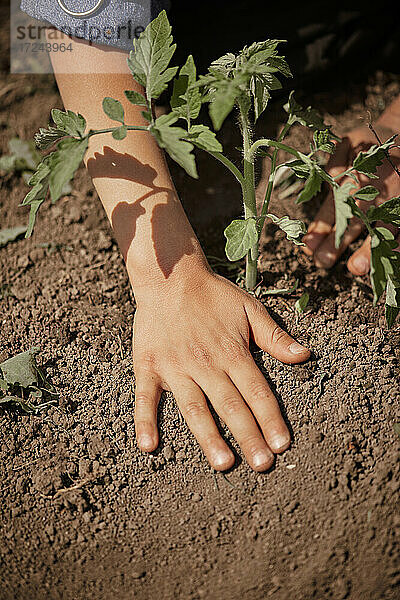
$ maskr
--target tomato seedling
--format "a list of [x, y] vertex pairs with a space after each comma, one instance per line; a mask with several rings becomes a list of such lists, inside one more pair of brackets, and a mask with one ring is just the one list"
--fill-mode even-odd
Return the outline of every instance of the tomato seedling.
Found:
[[[227, 258], [233, 261], [246, 257], [246, 288], [252, 290], [256, 286], [260, 236], [266, 220], [275, 223], [293, 243], [300, 245], [306, 229], [303, 222], [284, 216], [280, 218], [270, 211], [271, 196], [275, 179], [280, 168], [287, 167], [299, 178], [306, 181], [296, 203], [307, 202], [319, 192], [324, 181], [331, 187], [334, 195], [336, 218], [336, 246], [339, 246], [350, 219], [357, 217], [362, 220], [371, 236], [371, 281], [376, 305], [386, 288], [386, 314], [388, 325], [392, 325], [400, 309], [400, 254], [395, 251], [397, 244], [391, 232], [376, 221], [400, 226], [400, 197], [392, 198], [378, 207], [373, 206], [365, 213], [358, 208], [357, 200], [374, 201], [379, 192], [372, 184], [359, 188], [359, 173], [377, 179], [377, 169], [389, 156], [389, 151], [395, 144], [395, 136], [358, 154], [349, 168], [335, 177], [328, 174], [317, 157], [320, 152], [333, 153], [337, 138], [315, 109], [300, 107], [291, 91], [285, 108], [288, 118], [277, 140], [262, 138], [254, 140], [254, 125], [267, 106], [272, 92], [282, 86], [277, 76], [292, 77], [291, 71], [284, 57], [278, 53], [278, 46], [284, 40], [270, 40], [252, 43], [237, 54], [228, 53], [213, 62], [205, 75], [197, 76], [195, 64], [191, 54], [181, 68], [169, 66], [176, 48], [166, 13], [162, 11], [136, 40], [128, 59], [128, 64], [134, 78], [144, 89], [144, 94], [134, 91], [124, 92], [128, 101], [143, 108], [142, 114], [149, 124], [142, 126], [126, 124], [123, 105], [118, 99], [108, 98], [103, 99], [103, 111], [119, 125], [108, 129], [86, 131], [86, 120], [81, 114], [52, 110], [53, 124], [36, 135], [36, 145], [45, 150], [57, 145], [57, 149], [44, 157], [29, 182], [32, 187], [22, 204], [31, 206], [27, 235], [31, 235], [37, 212], [49, 194], [53, 203], [58, 200], [66, 184], [72, 179], [84, 156], [91, 136], [108, 132], [117, 140], [125, 139], [129, 130], [142, 130], [144, 135], [152, 134], [163, 149], [192, 177], [198, 177], [193, 149], [197, 147], [209, 153], [230, 171], [241, 187], [244, 211], [243, 216], [233, 221], [225, 230]], [[242, 153], [240, 168], [224, 154], [216, 133], [233, 110], [237, 112], [242, 134]], [[270, 176], [261, 210], [257, 213], [255, 187], [255, 160], [267, 156], [271, 162]], [[306, 154], [284, 143], [288, 131], [295, 122], [314, 131], [310, 151]], [[171, 113], [156, 117], [153, 102], [165, 91], [172, 80]], [[196, 123], [204, 103], [208, 104], [213, 130], [204, 124]], [[282, 164], [277, 164], [279, 149], [291, 155], [293, 159]], [[342, 185], [338, 184], [344, 175], [354, 181]]]

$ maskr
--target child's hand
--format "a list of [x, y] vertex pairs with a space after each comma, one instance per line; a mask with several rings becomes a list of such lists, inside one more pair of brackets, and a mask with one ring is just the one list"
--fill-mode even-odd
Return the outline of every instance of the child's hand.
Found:
[[[306, 253], [313, 256], [317, 267], [331, 268], [352, 242], [359, 237], [364, 228], [361, 220], [353, 218], [343, 237], [342, 243], [339, 248], [335, 248], [335, 212], [333, 196], [331, 189], [329, 193], [308, 230], [307, 234], [303, 239], [306, 245], [302, 248]], [[366, 151], [371, 145], [379, 143], [371, 130], [365, 126], [350, 131], [339, 145], [335, 153], [331, 156], [326, 169], [332, 176], [336, 176], [348, 168], [359, 151]], [[379, 189], [380, 193], [374, 203], [378, 205], [395, 196], [400, 196], [400, 178], [386, 159], [377, 171], [379, 179], [370, 179], [365, 175], [360, 176], [360, 187], [371, 184]], [[355, 275], [367, 274], [370, 268], [371, 242], [369, 235], [360, 248], [351, 255], [347, 262], [348, 270]], [[378, 125], [375, 128], [382, 142], [397, 132]], [[400, 153], [399, 149], [393, 149], [390, 153], [393, 163], [399, 167], [400, 163]], [[357, 201], [360, 208], [365, 211], [373, 204], [369, 202]], [[395, 228], [381, 223], [377, 223], [396, 233]]]
[[136, 401], [135, 416], [136, 434], [139, 446], [144, 451], [154, 451], [158, 445], [157, 407], [162, 389], [171, 390], [183, 415], [202, 448], [211, 466], [218, 470], [229, 469], [234, 463], [234, 455], [220, 435], [206, 402], [207, 397], [220, 417], [225, 422], [240, 445], [250, 466], [257, 471], [264, 471], [273, 465], [274, 453], [284, 452], [290, 444], [290, 433], [280, 413], [278, 403], [264, 377], [255, 364], [249, 349], [249, 340], [251, 336], [260, 348], [284, 363], [299, 363], [309, 358], [309, 351], [297, 343], [275, 323], [261, 303], [247, 293], [223, 278], [208, 271], [202, 274], [199, 280], [184, 284], [184, 290], [168, 284], [145, 297], [141, 294], [134, 321], [134, 363], [136, 379]]

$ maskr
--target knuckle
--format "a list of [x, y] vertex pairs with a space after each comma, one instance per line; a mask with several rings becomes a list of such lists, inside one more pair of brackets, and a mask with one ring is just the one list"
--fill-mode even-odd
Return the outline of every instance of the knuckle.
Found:
[[267, 385], [262, 382], [258, 380], [252, 380], [248, 382], [249, 395], [250, 394], [252, 400], [261, 401], [265, 401], [268, 396], [268, 390]]
[[206, 414], [207, 410], [206, 406], [200, 401], [191, 400], [184, 403], [184, 411], [187, 417], [196, 420], [202, 418]]
[[135, 393], [135, 406], [136, 410], [144, 408], [152, 407], [154, 403], [154, 398], [151, 397], [148, 393], [140, 391], [139, 391]]
[[272, 346], [277, 345], [283, 340], [285, 339], [287, 334], [276, 324], [274, 324], [271, 330], [270, 336], [271, 344]]
[[221, 341], [221, 345], [224, 351], [227, 355], [231, 363], [232, 362], [239, 362], [247, 358], [250, 354], [248, 348], [245, 346], [244, 341], [240, 341], [230, 338], [226, 338]]
[[239, 412], [243, 405], [242, 400], [238, 397], [233, 395], [231, 396], [226, 396], [222, 399], [221, 403], [223, 408], [224, 413], [228, 418], [235, 415]]
[[189, 349], [191, 357], [200, 365], [204, 367], [208, 367], [211, 366], [212, 362], [210, 354], [206, 347], [201, 344], [195, 343], [197, 344], [191, 344]]
[[155, 370], [155, 358], [153, 354], [148, 353], [144, 353], [134, 358], [134, 370], [136, 374], [141, 372], [148, 373], [153, 373]]

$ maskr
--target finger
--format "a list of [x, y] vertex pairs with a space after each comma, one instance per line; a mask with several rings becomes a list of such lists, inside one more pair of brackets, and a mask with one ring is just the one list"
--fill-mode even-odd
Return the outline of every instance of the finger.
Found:
[[347, 267], [352, 274], [360, 276], [368, 273], [370, 269], [371, 249], [371, 237], [368, 235], [361, 247], [354, 252], [349, 259], [347, 263]]
[[364, 228], [363, 223], [358, 219], [352, 219], [342, 238], [340, 246], [336, 249], [335, 242], [335, 229], [331, 232], [317, 249], [314, 255], [315, 263], [318, 267], [331, 268], [352, 242], [359, 237]]
[[[368, 273], [370, 269], [371, 253], [371, 238], [372, 237], [368, 236], [360, 248], [355, 251], [349, 259], [347, 263], [348, 268], [351, 273], [355, 275], [364, 275]], [[381, 221], [376, 222], [376, 226], [385, 228], [395, 235], [397, 234], [398, 228], [390, 224], [386, 224]]]
[[257, 425], [251, 412], [238, 391], [226, 374], [219, 374], [210, 379], [210, 373], [205, 373], [207, 374], [199, 377], [198, 382], [212, 403], [215, 410], [228, 427], [240, 446], [250, 466], [257, 471], [264, 471], [270, 468], [274, 461], [274, 456]]
[[260, 302], [251, 300], [245, 307], [248, 318], [251, 333], [255, 342], [260, 348], [268, 353], [282, 362], [289, 364], [302, 362], [306, 360], [310, 357], [310, 351], [306, 348], [298, 343], [288, 334], [280, 328], [268, 313], [266, 309]]
[[329, 190], [328, 194], [319, 210], [318, 211], [313, 222], [309, 226], [307, 234], [303, 238], [303, 242], [307, 245], [302, 247], [305, 253], [311, 256], [314, 252], [331, 232], [335, 221], [335, 210], [332, 190]]
[[276, 453], [282, 452], [288, 448], [290, 444], [290, 434], [283, 418], [277, 401], [273, 393], [264, 377], [252, 360], [239, 363], [231, 368], [229, 374], [231, 379], [247, 403], [255, 417], [271, 450]]
[[[335, 219], [335, 212], [333, 194], [330, 188], [327, 196], [308, 229], [308, 233], [304, 236], [303, 240], [306, 246], [302, 247], [306, 254], [311, 255], [323, 241], [326, 236], [331, 232]], [[326, 171], [334, 178], [347, 168], [351, 146], [349, 139], [345, 136], [337, 146], [334, 154], [330, 156], [329, 160], [326, 167]]]
[[190, 429], [196, 438], [204, 452], [210, 464], [214, 469], [223, 471], [232, 467], [235, 461], [235, 457], [222, 438], [208, 407], [203, 393], [197, 384], [192, 380], [179, 381], [175, 378], [174, 385], [172, 391], [178, 406]]
[[157, 425], [157, 409], [162, 390], [158, 381], [157, 377], [147, 372], [137, 375], [135, 390], [135, 428], [138, 445], [141, 450], [147, 452], [152, 452], [158, 447], [159, 439]]

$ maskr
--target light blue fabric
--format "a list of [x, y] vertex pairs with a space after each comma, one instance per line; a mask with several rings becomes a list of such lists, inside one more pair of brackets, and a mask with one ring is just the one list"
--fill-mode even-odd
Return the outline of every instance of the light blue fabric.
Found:
[[[169, 10], [170, 0], [105, 0], [94, 14], [87, 17], [73, 17], [62, 9], [57, 0], [21, 0], [21, 9], [35, 19], [51, 24], [68, 35], [85, 39], [95, 43], [109, 45], [125, 50], [130, 51], [133, 45], [133, 39], [137, 38], [143, 30], [159, 13], [163, 9]], [[73, 12], [84, 12], [90, 10], [97, 5], [98, 0], [61, 0], [65, 7]]]

